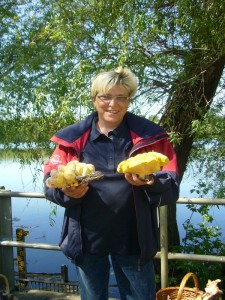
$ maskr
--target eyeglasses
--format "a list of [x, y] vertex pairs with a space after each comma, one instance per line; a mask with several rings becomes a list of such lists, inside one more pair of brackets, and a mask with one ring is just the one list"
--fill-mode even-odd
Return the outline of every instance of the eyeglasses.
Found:
[[107, 104], [108, 104], [113, 100], [118, 103], [121, 104], [125, 104], [130, 98], [126, 96], [112, 96], [106, 95], [98, 96], [97, 94], [97, 98], [98, 98], [103, 102]]

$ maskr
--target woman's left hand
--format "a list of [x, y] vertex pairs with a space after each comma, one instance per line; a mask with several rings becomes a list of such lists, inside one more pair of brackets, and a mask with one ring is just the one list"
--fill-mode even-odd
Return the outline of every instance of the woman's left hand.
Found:
[[137, 186], [149, 185], [153, 185], [154, 183], [154, 178], [153, 176], [148, 179], [147, 181], [140, 179], [138, 175], [136, 174], [130, 173], [126, 173], [125, 175], [125, 179], [131, 184]]

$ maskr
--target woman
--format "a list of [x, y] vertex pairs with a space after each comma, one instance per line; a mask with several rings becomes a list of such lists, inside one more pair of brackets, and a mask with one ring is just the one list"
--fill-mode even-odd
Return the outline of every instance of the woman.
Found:
[[[81, 295], [81, 300], [108, 300], [108, 287], [110, 263], [112, 264], [122, 300], [155, 300], [155, 287], [153, 258], [159, 248], [158, 206], [173, 203], [178, 199], [179, 189], [177, 171], [176, 156], [166, 133], [161, 127], [146, 119], [127, 112], [132, 97], [137, 91], [137, 77], [127, 68], [120, 67], [115, 70], [98, 74], [94, 79], [91, 86], [91, 98], [96, 111], [83, 120], [57, 132], [51, 139], [57, 146], [49, 161], [44, 165], [45, 181], [50, 175], [50, 171], [61, 164], [66, 165], [69, 161], [76, 160], [93, 164], [96, 170], [104, 173], [104, 179], [75, 187], [61, 189], [49, 188], [45, 185], [45, 195], [47, 199], [66, 208], [60, 246], [65, 255], [74, 261], [80, 283]], [[135, 174], [121, 174], [117, 172], [117, 167], [120, 162], [135, 154], [150, 151], [156, 151], [168, 156], [170, 162], [147, 181], [143, 181]]]

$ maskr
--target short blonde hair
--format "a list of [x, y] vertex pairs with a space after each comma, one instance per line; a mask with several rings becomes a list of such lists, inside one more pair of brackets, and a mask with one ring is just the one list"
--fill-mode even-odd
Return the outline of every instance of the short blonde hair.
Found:
[[135, 94], [137, 90], [138, 82], [137, 78], [133, 72], [128, 68], [124, 67], [119, 67], [114, 70], [110, 71], [103, 71], [96, 75], [93, 80], [91, 86], [91, 98], [93, 99], [99, 92], [103, 92], [105, 94], [113, 87], [117, 85], [121, 85], [122, 86], [127, 90], [130, 97], [131, 97]]

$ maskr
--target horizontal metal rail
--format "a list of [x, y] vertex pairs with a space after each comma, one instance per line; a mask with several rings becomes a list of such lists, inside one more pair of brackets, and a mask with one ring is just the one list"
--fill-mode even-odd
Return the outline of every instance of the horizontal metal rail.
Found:
[[[169, 252], [168, 255], [168, 260], [185, 260], [202, 261], [221, 262], [225, 262], [225, 256], [207, 255], [188, 254], [182, 253], [175, 253]], [[16, 247], [29, 248], [46, 250], [50, 250], [61, 251], [60, 247], [56, 245], [40, 243], [32, 243], [20, 242], [10, 241], [4, 240], [6, 241], [0, 241], [0, 246], [9, 247]], [[160, 259], [161, 259], [161, 253], [159, 250], [155, 256], [155, 258]]]
[[[161, 287], [163, 288], [167, 286], [168, 280], [168, 260], [180, 260], [203, 261], [207, 261], [225, 263], [225, 256], [207, 255], [201, 255], [181, 253], [172, 253], [168, 252], [167, 231], [167, 227], [166, 222], [161, 221], [161, 251], [156, 254], [155, 258], [160, 259], [162, 267], [161, 270]], [[39, 249], [60, 251], [60, 247], [56, 245], [41, 243], [34, 243], [18, 242], [1, 238], [3, 237], [1, 229], [3, 226], [4, 218], [0, 218], [0, 250], [5, 247], [8, 248], [17, 247]], [[1, 205], [4, 200], [10, 199], [10, 206], [11, 204], [11, 197], [22, 198], [41, 198], [45, 199], [44, 193], [15, 192], [4, 190], [0, 190], [0, 213], [2, 209], [8, 209], [8, 205]], [[217, 205], [225, 205], [225, 199], [219, 199], [197, 198], [179, 198], [177, 204]], [[164, 220], [167, 213], [167, 207], [163, 205], [161, 212]], [[0, 261], [0, 274], [1, 272], [1, 266], [7, 263], [1, 261], [1, 254]], [[5, 260], [5, 256], [4, 258], [2, 260]]]
[[[188, 254], [182, 253], [174, 253], [168, 252], [168, 260], [186, 260], [195, 261], [220, 262], [225, 263], [225, 256], [207, 255]], [[157, 252], [156, 256], [154, 257], [160, 259], [161, 257], [161, 252]]]
[[44, 194], [43, 193], [29, 192], [20, 192], [4, 190], [0, 190], [0, 198], [3, 197], [10, 197], [27, 198], [45, 198]]
[[50, 244], [38, 243], [32, 243], [20, 242], [4, 240], [5, 241], [0, 241], [0, 246], [13, 247], [31, 248], [35, 249], [50, 250], [54, 250], [58, 251], [61, 250], [59, 246]]
[[220, 198], [222, 199], [204, 198], [179, 198], [177, 202], [179, 204], [197, 204], [204, 205], [202, 204], [211, 205], [225, 205], [225, 199]]
[[[211, 198], [194, 198], [186, 197], [182, 197], [177, 200], [177, 204], [196, 204], [219, 205], [225, 205], [225, 199], [221, 198], [217, 199]], [[0, 190], [0, 199], [5, 196], [9, 197], [28, 198], [44, 198], [45, 200], [45, 197], [43, 193], [29, 192], [20, 192], [4, 190]]]

